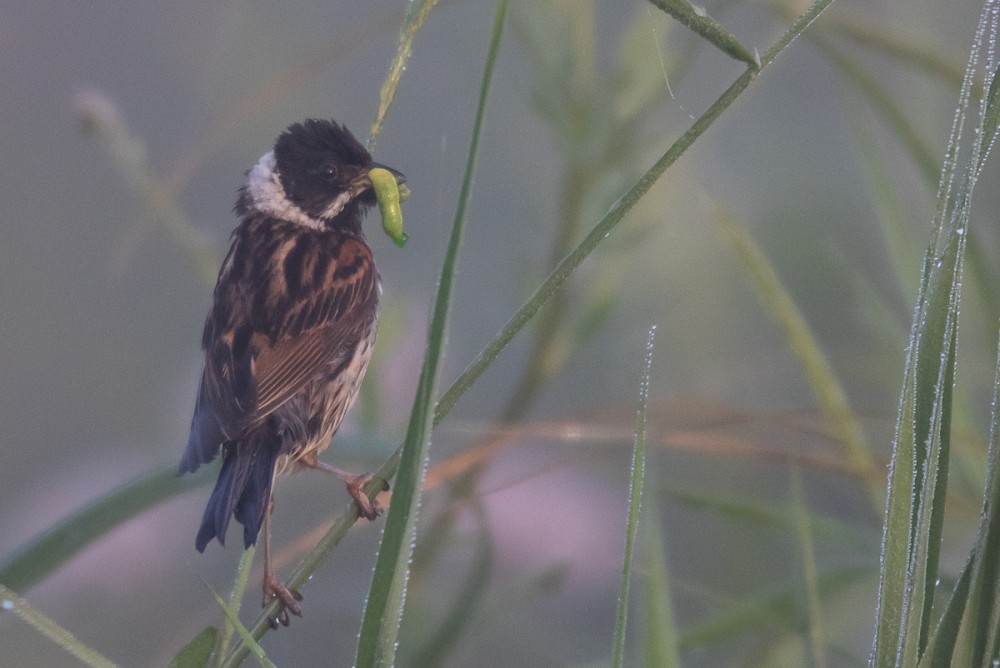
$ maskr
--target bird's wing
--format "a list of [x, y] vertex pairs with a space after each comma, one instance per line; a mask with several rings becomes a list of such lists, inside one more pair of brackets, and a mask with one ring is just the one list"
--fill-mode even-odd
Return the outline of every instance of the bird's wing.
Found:
[[[214, 458], [223, 440], [237, 438], [242, 432], [265, 419], [304, 387], [323, 365], [336, 365], [339, 357], [350, 354], [351, 344], [366, 334], [378, 310], [378, 277], [370, 250], [361, 239], [348, 238], [326, 250], [319, 244], [309, 246], [298, 258], [307, 267], [325, 270], [299, 271], [294, 278], [299, 284], [291, 287], [287, 266], [282, 262], [280, 270], [273, 265], [264, 277], [259, 276], [252, 295], [242, 285], [230, 287], [224, 283], [242, 275], [239, 267], [224, 268], [216, 294], [216, 302], [206, 324], [205, 346], [206, 362], [187, 451], [181, 464], [182, 472]], [[322, 264], [309, 254], [323, 253], [328, 253]], [[250, 318], [238, 318], [241, 312], [250, 312]], [[272, 295], [267, 299], [259, 299], [260, 294]]]

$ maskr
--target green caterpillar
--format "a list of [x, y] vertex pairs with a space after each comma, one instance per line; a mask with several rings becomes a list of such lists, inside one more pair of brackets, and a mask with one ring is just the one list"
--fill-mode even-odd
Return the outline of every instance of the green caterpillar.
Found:
[[400, 205], [401, 199], [399, 185], [395, 176], [389, 171], [383, 168], [374, 168], [369, 171], [368, 175], [375, 193], [381, 215], [384, 232], [400, 247], [405, 246], [409, 236], [403, 232], [403, 223]]

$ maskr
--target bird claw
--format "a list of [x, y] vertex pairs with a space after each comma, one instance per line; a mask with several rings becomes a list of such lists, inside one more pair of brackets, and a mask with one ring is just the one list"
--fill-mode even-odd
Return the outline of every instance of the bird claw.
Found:
[[[371, 500], [363, 491], [364, 486], [374, 477], [370, 474], [363, 474], [346, 481], [347, 489], [350, 495], [354, 500], [357, 505], [360, 516], [365, 518], [370, 521], [374, 520], [384, 512], [383, 507], [376, 501]], [[382, 480], [382, 491], [388, 491], [390, 487], [387, 481]]]
[[275, 579], [272, 575], [268, 574], [264, 579], [263, 588], [264, 595], [263, 606], [267, 606], [272, 600], [278, 600], [281, 606], [277, 617], [270, 620], [271, 629], [277, 629], [279, 623], [286, 627], [290, 624], [289, 612], [297, 616], [302, 616], [301, 609], [298, 603], [304, 597], [296, 590], [287, 588]]

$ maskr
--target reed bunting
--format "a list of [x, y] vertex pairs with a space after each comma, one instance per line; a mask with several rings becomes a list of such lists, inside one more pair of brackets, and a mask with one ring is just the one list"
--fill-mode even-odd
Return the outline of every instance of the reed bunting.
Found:
[[264, 604], [276, 597], [283, 605], [280, 621], [287, 626], [287, 611], [300, 616], [299, 594], [283, 586], [271, 570], [269, 530], [274, 479], [279, 472], [308, 468], [324, 470], [344, 480], [361, 516], [373, 520], [382, 510], [361, 491], [369, 477], [354, 475], [318, 460], [355, 400], [368, 365], [376, 335], [381, 287], [374, 259], [360, 227], [365, 213], [378, 202], [369, 171], [394, 177], [393, 189], [405, 180], [401, 173], [373, 162], [371, 155], [344, 126], [328, 120], [308, 120], [291, 125], [248, 173], [234, 209], [240, 220], [219, 273], [202, 339], [205, 361], [187, 446], [180, 463], [180, 473], [192, 472], [222, 453], [221, 469], [195, 541], [200, 552], [215, 538], [223, 545], [231, 517], [243, 525], [244, 548], [254, 545], [262, 527], [264, 531]]

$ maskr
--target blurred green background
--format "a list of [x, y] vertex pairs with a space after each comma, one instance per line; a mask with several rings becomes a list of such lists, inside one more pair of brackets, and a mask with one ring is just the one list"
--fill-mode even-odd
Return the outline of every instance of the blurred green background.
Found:
[[[888, 454], [920, 258], [933, 214], [935, 184], [851, 72], [855, 67], [906, 115], [936, 169], [943, 155], [963, 66], [979, 9], [974, 3], [839, 1], [756, 82], [666, 175], [435, 431], [423, 527], [445, 526], [418, 555], [402, 640], [400, 665], [424, 665], [419, 651], [438, 629], [486, 544], [491, 556], [478, 603], [471, 608], [443, 665], [601, 665], [607, 661], [619, 582], [632, 428], [647, 330], [658, 326], [649, 402], [650, 482], [646, 504], [658, 510], [679, 629], [688, 632], [684, 665], [803, 665], [802, 559], [793, 529], [778, 520], [792, 505], [790, 469], [801, 470], [821, 573], [859, 573], [823, 598], [830, 666], [865, 663], [872, 633], [881, 517], [818, 411], [805, 376], [718, 223], [731, 215], [766, 252], [826, 353], [882, 465]], [[0, 378], [3, 464], [0, 468], [0, 555], [7, 554], [76, 508], [154, 467], [174, 464], [183, 452], [201, 361], [198, 343], [213, 284], [204, 267], [221, 261], [234, 220], [230, 211], [243, 174], [291, 121], [332, 116], [366, 139], [406, 5], [398, 2], [182, 2], [9, 3], [0, 13], [0, 189]], [[449, 384], [530, 294], [559, 258], [744, 69], [645, 2], [514, 1], [487, 113], [442, 380]], [[382, 331], [363, 399], [324, 458], [357, 471], [374, 470], [401, 440], [421, 362], [429, 308], [462, 175], [492, 13], [489, 2], [441, 2], [421, 32], [373, 155], [406, 174], [413, 194], [403, 208], [410, 243], [401, 251], [373, 227], [370, 235], [385, 288]], [[221, 618], [201, 579], [225, 592], [238, 561], [238, 542], [198, 555], [192, 543], [209, 489], [203, 486], [117, 528], [22, 596], [121, 665], [164, 665], [195, 632]], [[350, 665], [380, 528], [377, 524], [352, 531], [305, 589], [305, 616], [263, 643], [277, 665]], [[975, 525], [994, 356], [996, 309], [973, 280], [961, 334], [960, 381], [965, 401], [968, 463], [957, 467], [954, 515], [966, 518], [946, 544], [944, 560], [960, 566]], [[341, 486], [308, 473], [278, 483], [275, 536], [284, 572], [347, 501]], [[713, 2], [705, 6], [749, 48], [768, 49], [803, 3]], [[0, 616], [0, 666], [78, 665], [8, 613]], [[996, 250], [997, 171], [984, 175], [974, 230], [983, 258]], [[457, 456], [487, 449], [468, 498], [447, 484], [466, 470]], [[113, 133], [88, 131], [80, 109], [118, 123]], [[750, 604], [786, 594], [788, 612]], [[751, 608], [746, 621], [710, 626], [741, 607]], [[902, 245], [886, 243], [890, 221], [901, 220]], [[258, 579], [253, 576], [247, 608], [255, 613]], [[995, 275], [997, 263], [984, 258], [979, 277]], [[133, 168], [148, 162], [152, 182]]]

